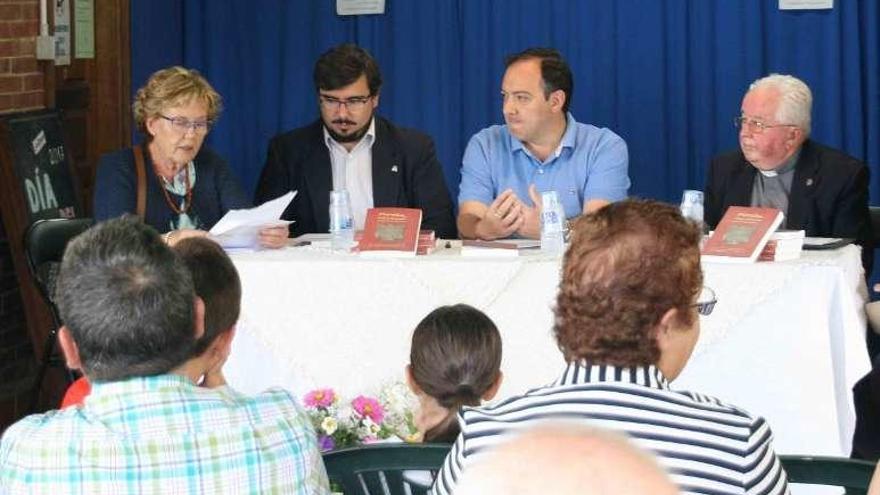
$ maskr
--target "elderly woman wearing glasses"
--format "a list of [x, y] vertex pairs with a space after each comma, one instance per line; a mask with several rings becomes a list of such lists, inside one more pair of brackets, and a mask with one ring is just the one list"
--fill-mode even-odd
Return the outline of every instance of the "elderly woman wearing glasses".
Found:
[[565, 419], [625, 433], [638, 446], [653, 453], [683, 493], [747, 493], [780, 494], [788, 492], [786, 476], [773, 449], [770, 428], [763, 419], [703, 394], [675, 390], [670, 383], [680, 374], [689, 359], [700, 334], [700, 315], [709, 315], [717, 301], [711, 290], [704, 289], [699, 250], [700, 232], [695, 224], [683, 218], [676, 207], [654, 201], [624, 200], [580, 217], [573, 225], [571, 244], [565, 255], [555, 313], [554, 335], [567, 364], [555, 382], [490, 406], [466, 408], [459, 414], [461, 432], [435, 481], [433, 494], [453, 493], [461, 473], [480, 461], [480, 455], [512, 434], [541, 421]]
[[[251, 205], [225, 161], [217, 154], [203, 145], [204, 138], [222, 110], [222, 98], [197, 71], [180, 67], [171, 67], [155, 72], [137, 93], [132, 107], [136, 123], [144, 139], [143, 144], [104, 155], [99, 162], [94, 193], [94, 218], [99, 221], [128, 213], [137, 214], [146, 223], [165, 235], [165, 241], [172, 245], [184, 237], [203, 236], [230, 209], [247, 208]], [[259, 239], [264, 247], [280, 247], [286, 244], [288, 227], [268, 227], [260, 230]]]

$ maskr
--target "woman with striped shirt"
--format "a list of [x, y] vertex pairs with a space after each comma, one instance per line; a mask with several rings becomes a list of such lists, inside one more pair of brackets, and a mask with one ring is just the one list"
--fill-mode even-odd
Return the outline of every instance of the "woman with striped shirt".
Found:
[[490, 406], [466, 408], [458, 415], [461, 431], [432, 488], [434, 494], [452, 494], [462, 472], [485, 452], [512, 435], [539, 422], [555, 419], [572, 420], [625, 433], [637, 445], [653, 453], [683, 493], [720, 494], [788, 494], [787, 478], [772, 447], [772, 434], [768, 424], [761, 418], [702, 394], [673, 390], [670, 384], [686, 365], [699, 335], [699, 314], [709, 315], [716, 301], [711, 290], [703, 286], [699, 249], [700, 230], [681, 216], [677, 208], [655, 201], [626, 199], [579, 218], [574, 226], [572, 240], [564, 259], [556, 310], [555, 337], [567, 363], [556, 382]]

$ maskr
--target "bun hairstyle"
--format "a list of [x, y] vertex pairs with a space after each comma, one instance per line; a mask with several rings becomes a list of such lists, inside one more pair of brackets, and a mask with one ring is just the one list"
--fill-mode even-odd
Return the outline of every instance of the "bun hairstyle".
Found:
[[454, 441], [460, 430], [455, 416], [463, 405], [476, 406], [480, 404], [483, 396], [495, 383], [499, 375], [502, 352], [502, 346], [499, 332], [492, 320], [479, 310], [468, 305], [459, 304], [452, 306], [442, 306], [429, 313], [415, 328], [411, 342], [410, 365], [413, 380], [424, 393], [432, 397], [449, 412], [445, 419], [425, 433], [423, 441], [450, 443]]

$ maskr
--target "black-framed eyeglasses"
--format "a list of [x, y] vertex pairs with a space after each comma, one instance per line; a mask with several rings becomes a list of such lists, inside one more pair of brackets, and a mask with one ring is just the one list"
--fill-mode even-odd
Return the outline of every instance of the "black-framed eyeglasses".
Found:
[[798, 127], [793, 124], [773, 124], [767, 123], [761, 120], [743, 116], [739, 116], [734, 119], [734, 126], [739, 129], [744, 128], [750, 129], [754, 132], [759, 134], [762, 133], [767, 129], [779, 127]]
[[195, 134], [200, 135], [206, 134], [211, 129], [213, 122], [209, 120], [200, 120], [192, 121], [184, 117], [169, 117], [161, 114], [158, 116], [171, 123], [173, 129], [181, 134], [185, 134], [188, 130], [192, 130]]
[[692, 307], [696, 307], [699, 314], [704, 316], [708, 316], [713, 312], [714, 308], [718, 301], [717, 297], [713, 289], [707, 286], [703, 286], [696, 303], [691, 304]]
[[345, 106], [348, 111], [355, 112], [363, 110], [373, 97], [372, 95], [351, 97], [343, 100], [321, 94], [319, 98], [320, 105], [329, 111], [334, 112], [340, 109], [341, 106]]

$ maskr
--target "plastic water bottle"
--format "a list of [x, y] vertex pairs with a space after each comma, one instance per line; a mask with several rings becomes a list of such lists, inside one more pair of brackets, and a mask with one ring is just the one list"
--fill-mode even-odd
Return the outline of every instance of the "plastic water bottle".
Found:
[[680, 209], [683, 216], [695, 222], [703, 229], [704, 210], [703, 201], [704, 196], [702, 191], [694, 190], [685, 190], [683, 193]]
[[329, 228], [331, 235], [331, 245], [332, 249], [342, 251], [349, 251], [353, 245], [354, 233], [353, 217], [349, 194], [347, 190], [330, 192], [329, 214], [330, 222]]
[[541, 228], [541, 238], [540, 240], [542, 253], [554, 255], [561, 255], [564, 251], [565, 247], [564, 230], [564, 224], [565, 216], [564, 211], [559, 201], [556, 191], [548, 191], [542, 193]]

